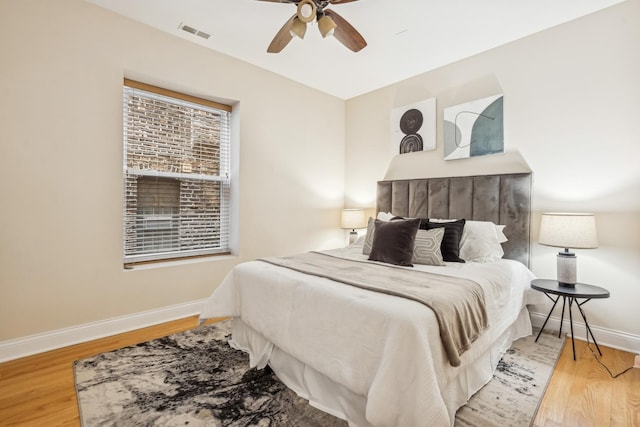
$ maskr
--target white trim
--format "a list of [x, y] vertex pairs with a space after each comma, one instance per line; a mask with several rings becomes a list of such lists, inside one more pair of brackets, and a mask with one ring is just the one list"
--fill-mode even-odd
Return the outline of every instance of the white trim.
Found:
[[[589, 324], [591, 330], [597, 341], [598, 345], [601, 345], [626, 351], [636, 354], [640, 354], [640, 336], [596, 326]], [[586, 340], [586, 328], [584, 323], [577, 321], [574, 317], [573, 326], [574, 326], [575, 338], [584, 341]], [[532, 325], [536, 327], [541, 327], [545, 320], [547, 314], [531, 312]], [[544, 329], [559, 331], [560, 318], [556, 316], [551, 316]], [[563, 324], [562, 330], [565, 335], [570, 335], [570, 324], [569, 319], [565, 317]]]
[[[101, 338], [199, 314], [206, 299], [203, 299], [105, 320], [10, 340], [0, 342], [0, 363], [39, 353]], [[590, 326], [599, 344], [637, 354], [640, 354], [640, 336], [591, 325]], [[584, 323], [574, 320], [575, 338], [584, 341], [585, 333]], [[531, 319], [533, 326], [541, 327], [547, 314], [531, 312]], [[544, 329], [559, 329], [560, 317], [551, 316]], [[565, 318], [562, 332], [569, 333], [570, 329], [569, 320]]]
[[137, 313], [52, 331], [0, 342], [0, 363], [35, 354], [89, 341], [130, 331], [199, 314], [206, 299], [203, 299]]

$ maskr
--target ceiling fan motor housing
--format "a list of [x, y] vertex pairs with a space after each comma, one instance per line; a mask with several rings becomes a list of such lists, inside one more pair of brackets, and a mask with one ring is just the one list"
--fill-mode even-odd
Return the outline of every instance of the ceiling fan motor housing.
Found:
[[309, 23], [315, 19], [317, 10], [317, 6], [313, 0], [303, 0], [298, 3], [297, 10], [297, 15], [300, 20], [305, 23]]

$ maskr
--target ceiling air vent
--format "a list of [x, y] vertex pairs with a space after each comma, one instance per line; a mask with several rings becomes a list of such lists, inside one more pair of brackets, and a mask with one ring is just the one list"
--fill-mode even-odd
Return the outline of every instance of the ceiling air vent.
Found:
[[199, 30], [190, 26], [181, 23], [178, 28], [182, 30], [202, 38], [207, 39], [211, 36], [207, 33]]

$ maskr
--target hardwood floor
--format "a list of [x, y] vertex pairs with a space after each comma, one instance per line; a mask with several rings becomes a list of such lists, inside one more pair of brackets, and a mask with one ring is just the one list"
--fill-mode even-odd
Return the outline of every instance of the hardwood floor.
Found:
[[0, 426], [76, 426], [80, 425], [72, 365], [73, 361], [104, 352], [190, 329], [198, 325], [197, 315], [190, 317], [80, 344], [11, 361], [0, 364]]
[[[197, 326], [197, 316], [187, 318], [131, 332], [68, 347], [0, 364], [0, 426], [80, 426], [72, 365], [73, 361], [100, 353], [189, 329]], [[573, 361], [570, 341], [564, 347], [534, 423], [535, 427], [578, 426], [582, 427], [625, 426], [640, 427], [640, 369], [634, 369], [616, 379], [611, 379], [608, 373], [597, 363], [584, 342], [576, 341], [577, 361]], [[601, 359], [615, 374], [633, 364], [633, 354], [601, 346], [604, 355]]]
[[[633, 369], [615, 379], [598, 363], [584, 341], [576, 340], [576, 360], [574, 362], [570, 338], [568, 338], [550, 381], [533, 425], [535, 427], [577, 426], [584, 427], [621, 426], [640, 427], [640, 369]], [[634, 354], [600, 346], [603, 353], [600, 359], [614, 375], [633, 365]], [[590, 343], [591, 348], [597, 354], [595, 346]]]

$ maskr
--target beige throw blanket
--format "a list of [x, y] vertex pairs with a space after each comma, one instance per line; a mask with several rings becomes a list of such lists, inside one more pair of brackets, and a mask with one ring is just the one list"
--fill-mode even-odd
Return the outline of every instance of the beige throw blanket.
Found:
[[471, 280], [396, 267], [391, 265], [345, 259], [317, 252], [310, 252], [289, 257], [263, 258], [262, 261], [304, 273], [326, 278], [361, 288], [406, 298], [422, 303], [432, 309], [438, 321], [441, 339], [451, 366], [460, 366], [460, 355], [469, 348], [471, 344], [488, 325], [484, 294], [480, 285]]

